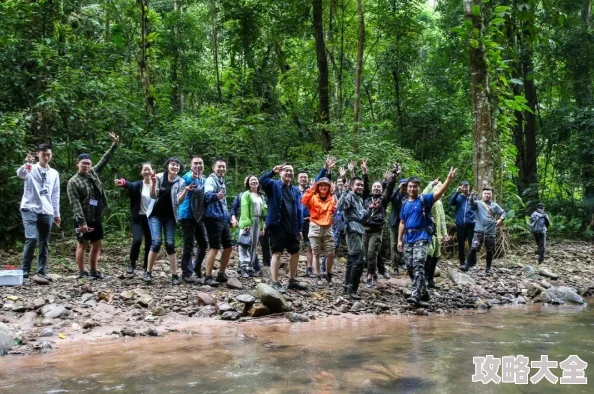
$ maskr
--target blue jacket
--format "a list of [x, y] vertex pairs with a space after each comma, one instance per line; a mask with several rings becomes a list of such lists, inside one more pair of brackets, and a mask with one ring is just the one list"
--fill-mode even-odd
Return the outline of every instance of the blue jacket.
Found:
[[[318, 174], [315, 179], [315, 182], [324, 177], [327, 177], [330, 181], [331, 179], [331, 174], [328, 174], [326, 169], [322, 168]], [[304, 219], [309, 219], [310, 215], [310, 213], [307, 207], [303, 206], [303, 215]], [[300, 192], [301, 199], [305, 193], [305, 191], [309, 188], [308, 186], [303, 189], [303, 191], [299, 190]]]
[[470, 201], [470, 196], [466, 197], [462, 193], [456, 192], [450, 197], [450, 204], [456, 207], [455, 219], [456, 225], [460, 225], [471, 224], [475, 223], [475, 219], [474, 212], [472, 209]]
[[[266, 193], [268, 197], [268, 211], [266, 221], [266, 226], [270, 228], [274, 226], [281, 226], [282, 189], [282, 181], [271, 179], [276, 175], [273, 170], [259, 177], [259, 181], [263, 189]], [[295, 234], [301, 233], [303, 226], [303, 207], [301, 201], [301, 194], [297, 186], [292, 186], [291, 189], [294, 203], [292, 208], [293, 226], [293, 230]]]
[[[192, 198], [194, 191], [190, 189], [187, 193], [185, 198], [179, 206], [178, 211], [178, 215], [180, 219], [188, 219], [194, 217], [192, 212], [191, 203]], [[186, 186], [193, 182], [197, 187], [201, 187], [204, 185], [205, 179], [204, 177], [197, 179], [192, 179], [192, 171], [188, 171], [186, 174], [181, 177], [183, 182], [180, 186], [180, 194], [184, 190]]]
[[219, 220], [228, 221], [229, 217], [228, 209], [225, 198], [219, 201], [217, 194], [222, 189], [226, 191], [226, 187], [222, 178], [218, 178], [215, 174], [211, 174], [206, 180], [204, 184], [205, 202], [207, 205], [206, 210], [204, 215], [205, 217]]

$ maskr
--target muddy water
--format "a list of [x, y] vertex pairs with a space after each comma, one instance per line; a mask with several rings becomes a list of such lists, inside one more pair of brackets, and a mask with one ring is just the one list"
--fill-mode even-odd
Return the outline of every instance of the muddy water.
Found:
[[[120, 392], [127, 393], [373, 393], [472, 393], [476, 392], [537, 393], [559, 392], [594, 393], [594, 304], [584, 308], [562, 307], [507, 307], [483, 313], [469, 313], [438, 317], [340, 317], [299, 324], [272, 322], [264, 324], [233, 324], [213, 323], [191, 328], [192, 333], [171, 333], [162, 338], [145, 338], [132, 340], [110, 339], [93, 342], [63, 343], [56, 352], [23, 358], [5, 357], [0, 359], [0, 393]], [[584, 373], [591, 383], [587, 386], [553, 385], [544, 380], [536, 385], [517, 386], [512, 384], [485, 385], [470, 382], [474, 369], [471, 357], [488, 355], [498, 356], [523, 354], [536, 361], [545, 353], [550, 360], [561, 361], [571, 354], [576, 354], [591, 365]], [[552, 372], [560, 378], [562, 371], [557, 369]]]

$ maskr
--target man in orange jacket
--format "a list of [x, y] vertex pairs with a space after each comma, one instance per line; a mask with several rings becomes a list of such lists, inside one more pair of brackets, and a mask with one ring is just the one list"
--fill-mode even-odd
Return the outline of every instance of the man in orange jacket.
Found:
[[310, 211], [310, 218], [309, 237], [313, 254], [313, 267], [316, 274], [320, 280], [322, 276], [320, 269], [320, 256], [323, 251], [327, 254], [325, 278], [329, 284], [332, 279], [332, 275], [331, 271], [333, 263], [335, 243], [332, 228], [333, 215], [336, 209], [336, 201], [332, 193], [332, 183], [328, 178], [324, 177], [318, 180], [313, 186], [306, 190], [302, 198], [302, 204]]

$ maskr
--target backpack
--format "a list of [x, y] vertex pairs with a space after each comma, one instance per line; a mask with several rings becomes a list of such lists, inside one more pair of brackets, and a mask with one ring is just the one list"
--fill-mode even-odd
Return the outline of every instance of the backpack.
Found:
[[204, 202], [204, 186], [201, 186], [194, 189], [192, 196], [191, 203], [191, 207], [193, 216], [196, 223], [200, 223], [202, 219], [206, 209], [206, 205]]
[[[423, 198], [423, 194], [419, 195], [422, 206], [422, 212], [424, 220], [428, 223], [427, 228], [427, 233], [432, 237], [437, 234], [437, 228], [431, 209], [428, 209], [427, 205]], [[402, 209], [404, 210], [405, 205], [410, 201], [408, 199], [403, 202]]]
[[348, 222], [345, 215], [343, 214], [345, 213], [340, 210], [336, 210], [334, 214], [333, 223], [335, 227], [339, 232], [343, 232], [346, 230]]

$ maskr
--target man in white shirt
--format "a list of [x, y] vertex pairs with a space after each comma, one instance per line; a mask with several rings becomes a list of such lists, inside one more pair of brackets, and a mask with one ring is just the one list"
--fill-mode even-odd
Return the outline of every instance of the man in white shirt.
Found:
[[50, 230], [54, 222], [58, 227], [61, 221], [59, 208], [60, 192], [60, 183], [58, 171], [49, 167], [49, 163], [52, 158], [52, 148], [47, 144], [40, 144], [35, 152], [39, 160], [36, 164], [35, 159], [30, 153], [26, 159], [25, 164], [17, 170], [17, 175], [25, 180], [24, 191], [20, 207], [26, 238], [23, 254], [22, 268], [25, 278], [28, 278], [34, 252], [37, 245], [39, 246], [37, 276], [46, 281], [50, 280], [47, 276], [47, 270], [49, 251]]

